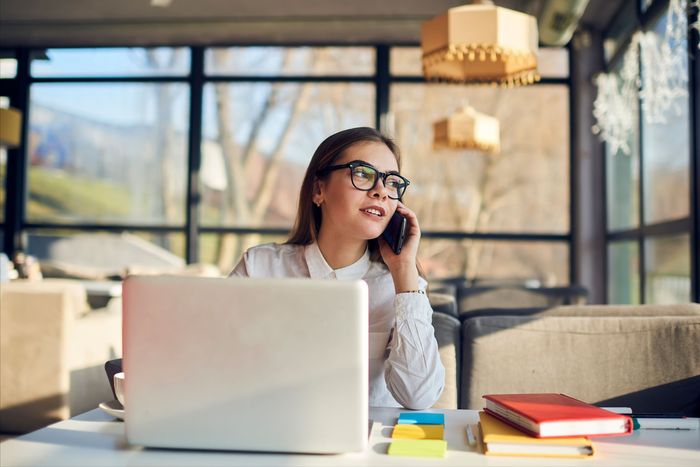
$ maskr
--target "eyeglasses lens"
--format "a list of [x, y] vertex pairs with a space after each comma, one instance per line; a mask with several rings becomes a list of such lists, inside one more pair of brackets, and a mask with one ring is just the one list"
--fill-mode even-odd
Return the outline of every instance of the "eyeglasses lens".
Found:
[[[365, 166], [358, 166], [353, 168], [352, 169], [352, 181], [354, 186], [358, 189], [367, 191], [372, 189], [375, 185], [378, 176], [378, 172], [374, 168]], [[388, 196], [394, 199], [400, 199], [407, 183], [399, 176], [391, 174], [386, 177], [384, 183]]]

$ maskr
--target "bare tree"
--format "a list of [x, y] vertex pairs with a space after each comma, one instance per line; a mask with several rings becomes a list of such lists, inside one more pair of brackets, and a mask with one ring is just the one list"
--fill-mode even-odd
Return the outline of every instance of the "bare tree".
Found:
[[[417, 213], [424, 229], [454, 230], [472, 232], [508, 230], [523, 231], [534, 225], [565, 217], [565, 203], [558, 194], [566, 171], [560, 171], [566, 148], [564, 135], [566, 124], [561, 118], [564, 114], [548, 109], [548, 103], [560, 109], [564, 93], [556, 94], [536, 106], [527, 106], [530, 90], [505, 90], [482, 87], [439, 85], [415, 86], [401, 85], [402, 93], [392, 92], [392, 106], [394, 110], [398, 140], [404, 150], [405, 169], [419, 193], [409, 195], [409, 203]], [[509, 275], [514, 260], [524, 261], [522, 269], [543, 276], [548, 265], [540, 252], [531, 254], [526, 262], [514, 253], [523, 249], [512, 250], [510, 264], [504, 267], [497, 263], [496, 251], [511, 250], [513, 246], [480, 240], [432, 240], [421, 244], [421, 260], [426, 264], [438, 267], [434, 271], [439, 274], [447, 268], [451, 273], [473, 278], [489, 271]], [[446, 117], [466, 100], [478, 110], [499, 118], [501, 125], [501, 153], [493, 155], [473, 150], [436, 150], [432, 148], [432, 122]]]
[[[178, 220], [182, 207], [178, 200], [176, 181], [173, 172], [173, 165], [170, 156], [174, 149], [176, 136], [172, 121], [173, 105], [176, 90], [172, 84], [162, 84], [155, 87], [155, 96], [156, 106], [155, 125], [156, 133], [155, 152], [156, 162], [159, 166], [160, 176], [154, 178], [153, 182], [156, 186], [160, 196], [155, 197], [155, 204], [152, 209], [156, 215], [164, 215], [166, 223], [173, 223]], [[147, 49], [145, 57], [147, 66], [153, 70], [170, 69], [182, 58], [183, 49], [174, 49], [167, 59], [163, 63], [159, 58], [155, 49]], [[168, 250], [170, 244], [167, 236], [162, 236], [161, 245]]]
[[[227, 84], [219, 83], [215, 88], [217, 109], [218, 139], [224, 156], [228, 186], [228, 194], [221, 210], [221, 220], [225, 226], [235, 222], [241, 225], [256, 226], [261, 224], [267, 212], [275, 191], [283, 156], [288, 145], [291, 132], [300, 115], [308, 106], [312, 88], [308, 83], [299, 84], [293, 91], [286, 117], [274, 147], [268, 158], [262, 175], [256, 186], [249, 185], [254, 181], [245, 177], [257, 153], [258, 138], [272, 110], [283, 104], [282, 95], [283, 87], [273, 84], [267, 97], [254, 119], [247, 141], [240, 149], [232, 138], [233, 130], [230, 119], [232, 114], [230, 88]], [[260, 236], [256, 234], [242, 235], [225, 234], [220, 238], [217, 254], [217, 262], [220, 270], [226, 270], [242, 253], [246, 249], [260, 241]], [[316, 51], [311, 68], [324, 66], [324, 51]], [[214, 60], [222, 64], [227, 58], [227, 50], [219, 49], [214, 52]], [[289, 63], [290, 55], [286, 53], [282, 65], [283, 70]], [[254, 195], [249, 200], [248, 193], [254, 187]]]

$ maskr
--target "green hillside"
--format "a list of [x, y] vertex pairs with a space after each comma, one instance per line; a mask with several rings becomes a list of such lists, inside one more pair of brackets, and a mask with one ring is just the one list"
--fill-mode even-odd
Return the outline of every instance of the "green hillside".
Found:
[[64, 171], [39, 168], [30, 168], [28, 172], [28, 183], [27, 218], [33, 220], [44, 220], [48, 221], [81, 219], [87, 222], [109, 219], [128, 218], [129, 210], [131, 203], [129, 190], [124, 186], [102, 180], [83, 177], [70, 174]]

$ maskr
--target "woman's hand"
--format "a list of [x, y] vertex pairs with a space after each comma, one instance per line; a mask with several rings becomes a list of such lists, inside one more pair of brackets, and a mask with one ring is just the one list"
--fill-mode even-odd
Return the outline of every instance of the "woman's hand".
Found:
[[380, 236], [378, 240], [381, 254], [384, 261], [387, 265], [394, 281], [395, 289], [396, 293], [418, 290], [418, 275], [416, 263], [417, 254], [421, 235], [419, 224], [415, 213], [400, 202], [398, 202], [397, 211], [407, 219], [407, 223], [404, 242], [400, 254], [395, 254], [385, 240]]

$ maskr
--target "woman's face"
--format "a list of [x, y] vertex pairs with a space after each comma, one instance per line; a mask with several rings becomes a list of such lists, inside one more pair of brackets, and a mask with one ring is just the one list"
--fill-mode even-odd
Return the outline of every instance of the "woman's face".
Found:
[[[314, 196], [314, 202], [321, 201], [322, 217], [321, 229], [333, 234], [356, 239], [367, 240], [377, 238], [385, 229], [397, 206], [397, 200], [390, 199], [381, 178], [370, 191], [357, 190], [352, 184], [349, 167], [330, 172], [326, 179], [319, 182], [318, 189]], [[385, 144], [376, 142], [359, 142], [349, 147], [333, 165], [341, 165], [357, 160], [363, 161], [371, 165], [381, 172], [398, 171], [397, 159]]]

